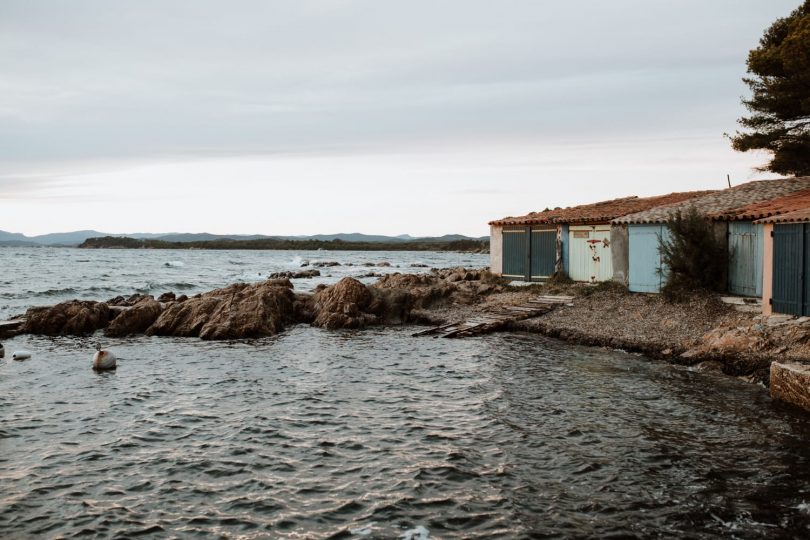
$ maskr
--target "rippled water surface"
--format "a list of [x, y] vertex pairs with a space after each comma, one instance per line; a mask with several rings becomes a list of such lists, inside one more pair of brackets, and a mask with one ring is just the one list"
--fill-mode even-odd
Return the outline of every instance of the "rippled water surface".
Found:
[[292, 282], [297, 290], [308, 291], [320, 283], [333, 283], [346, 276], [354, 276], [367, 283], [375, 282], [377, 277], [361, 277], [370, 273], [381, 274], [396, 272], [427, 272], [428, 267], [483, 267], [489, 264], [488, 255], [447, 252], [375, 252], [319, 251], [229, 250], [158, 250], [47, 248], [0, 248], [0, 321], [23, 312], [30, 306], [49, 305], [70, 299], [105, 300], [115, 296], [139, 293], [158, 295], [168, 291], [190, 295], [225, 286], [238, 281], [249, 282], [262, 281], [272, 272], [298, 271], [305, 262], [328, 261], [339, 262], [339, 266], [320, 268], [321, 276], [313, 279], [296, 279]]
[[[95, 339], [20, 336], [4, 342], [8, 357], [0, 361], [0, 538], [220, 537], [225, 538], [627, 538], [810, 538], [810, 423], [806, 414], [771, 401], [763, 388], [607, 350], [580, 348], [528, 334], [501, 334], [462, 340], [411, 338], [412, 328], [332, 332], [299, 325], [271, 339], [231, 342], [142, 337], [104, 341], [120, 357], [118, 371], [96, 374], [90, 368]], [[28, 250], [39, 254], [4, 261], [6, 311], [46, 298], [38, 293], [58, 285], [90, 293], [91, 287], [109, 287], [108, 296], [129, 292], [123, 286], [159, 293], [171, 283], [189, 282], [189, 291], [204, 290], [227, 282], [301, 264], [290, 254], [199, 252], [84, 252], [77, 250]], [[11, 361], [11, 350], [32, 350], [30, 361]], [[403, 268], [417, 260], [401, 254], [389, 258]], [[358, 270], [341, 267], [325, 280]], [[373, 261], [389, 255], [360, 254]]]
[[411, 338], [408, 328], [338, 333], [298, 326], [283, 335], [256, 341], [220, 343], [164, 338], [141, 338], [109, 342], [121, 358], [117, 372], [97, 374], [90, 370], [91, 340], [19, 336], [5, 346], [36, 351], [29, 362], [0, 361], [0, 536], [130, 537], [135, 535], [309, 538], [392, 538], [425, 528], [433, 538], [662, 536], [699, 537], [807, 537], [810, 518], [809, 422], [801, 413], [772, 403], [763, 389], [726, 378], [708, 376], [623, 354], [570, 346], [518, 333], [463, 340]]

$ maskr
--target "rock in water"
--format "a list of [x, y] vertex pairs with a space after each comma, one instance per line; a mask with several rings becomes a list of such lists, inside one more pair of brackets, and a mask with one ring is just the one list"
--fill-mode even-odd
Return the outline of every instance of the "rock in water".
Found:
[[770, 393], [772, 398], [784, 401], [800, 406], [806, 410], [810, 411], [810, 366], [799, 364], [792, 364], [773, 362], [770, 368]]
[[5, 350], [2, 344], [0, 344], [0, 358], [4, 358], [5, 354]]
[[160, 295], [157, 300], [160, 302], [168, 302], [173, 301], [177, 298], [176, 297], [175, 293], [170, 291], [171, 292], [167, 292]]
[[167, 307], [147, 330], [148, 335], [163, 335], [183, 337], [199, 337], [203, 339], [214, 340], [252, 338], [272, 335], [282, 331], [286, 325], [295, 321], [295, 297], [290, 280], [269, 280], [261, 283], [253, 284], [239, 283], [173, 304]]
[[15, 360], [23, 360], [30, 359], [32, 355], [29, 351], [21, 350], [19, 351], [15, 351], [12, 355], [12, 359]]
[[112, 337], [120, 337], [144, 333], [157, 319], [162, 312], [161, 303], [155, 300], [151, 297], [147, 297], [129, 309], [120, 313], [104, 331], [105, 336]]
[[372, 301], [372, 295], [367, 287], [355, 279], [346, 277], [334, 285], [315, 293], [314, 304], [315, 318], [312, 325], [330, 329], [345, 328], [362, 328], [374, 321], [374, 316], [364, 311]]
[[374, 324], [401, 324], [407, 320], [412, 304], [412, 297], [408, 291], [394, 289], [384, 290], [366, 286], [355, 279], [347, 277], [332, 286], [317, 291], [312, 300], [312, 307], [314, 315], [313, 325], [329, 329], [348, 328], [361, 328]]
[[116, 369], [117, 365], [117, 359], [114, 353], [106, 350], [99, 350], [94, 354], [93, 361], [93, 370], [109, 370]]
[[26, 321], [22, 328], [23, 333], [51, 335], [88, 335], [108, 325], [110, 318], [110, 310], [106, 303], [74, 300], [61, 303], [51, 307], [42, 307], [30, 308], [25, 315]]

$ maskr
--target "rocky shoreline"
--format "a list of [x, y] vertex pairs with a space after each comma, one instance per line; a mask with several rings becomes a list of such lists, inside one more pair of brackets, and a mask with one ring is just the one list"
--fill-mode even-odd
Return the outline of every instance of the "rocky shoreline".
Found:
[[485, 270], [435, 269], [426, 274], [389, 274], [370, 286], [348, 277], [331, 286], [320, 286], [312, 293], [297, 292], [286, 275], [254, 284], [240, 283], [190, 297], [166, 293], [157, 298], [143, 295], [121, 296], [102, 302], [73, 300], [48, 307], [31, 308], [21, 317], [25, 322], [12, 332], [51, 335], [89, 335], [100, 330], [108, 337], [144, 335], [192, 337], [210, 340], [253, 338], [274, 335], [298, 323], [331, 329], [360, 328], [377, 325], [424, 324], [441, 325], [490, 312], [503, 306], [517, 305], [536, 295], [573, 295], [574, 301], [543, 315], [509, 323], [504, 330], [534, 332], [573, 343], [624, 350], [707, 371], [715, 371], [767, 386], [770, 382], [770, 364], [775, 360], [810, 361], [810, 318], [765, 317], [736, 311], [713, 295], [697, 295], [679, 302], [670, 302], [659, 295], [634, 294], [613, 283], [597, 284], [551, 283], [516, 287]]

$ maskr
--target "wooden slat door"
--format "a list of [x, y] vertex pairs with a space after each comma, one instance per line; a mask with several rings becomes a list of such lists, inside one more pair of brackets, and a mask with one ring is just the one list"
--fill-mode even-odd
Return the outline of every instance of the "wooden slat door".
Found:
[[805, 247], [807, 243], [804, 224], [790, 224], [782, 225], [776, 224], [773, 231], [773, 282], [772, 307], [774, 312], [800, 316], [803, 312], [804, 303], [804, 295], [806, 286], [803, 282], [803, 275], [805, 271]]
[[529, 231], [527, 227], [503, 229], [503, 276], [509, 278], [526, 280], [530, 280], [529, 271]]
[[729, 222], [729, 292], [744, 296], [762, 296], [763, 262], [763, 229], [761, 225], [755, 225], [750, 222]]
[[629, 289], [634, 292], [659, 292], [666, 279], [666, 270], [662, 262], [659, 247], [659, 238], [665, 238], [669, 236], [667, 227], [659, 224], [646, 224], [642, 225], [629, 225]]
[[531, 263], [530, 272], [532, 280], [549, 279], [554, 273], [556, 264], [557, 242], [557, 236], [556, 229], [544, 229], [531, 229]]

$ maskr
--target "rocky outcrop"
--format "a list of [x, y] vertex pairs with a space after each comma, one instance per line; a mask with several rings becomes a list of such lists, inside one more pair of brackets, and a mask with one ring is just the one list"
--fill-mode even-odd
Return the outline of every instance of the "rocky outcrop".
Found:
[[792, 364], [773, 362], [770, 367], [770, 393], [773, 398], [797, 405], [810, 412], [810, 366], [799, 364]]
[[30, 308], [25, 315], [25, 323], [21, 329], [21, 333], [28, 333], [48, 335], [89, 335], [99, 329], [106, 327], [111, 317], [110, 309], [107, 304], [93, 301], [84, 301], [75, 300], [48, 307], [42, 307]]
[[289, 324], [308, 323], [325, 328], [359, 328], [379, 324], [395, 325], [408, 322], [414, 309], [432, 308], [446, 304], [463, 305], [478, 302], [483, 294], [500, 287], [490, 274], [462, 269], [443, 270], [420, 275], [396, 274], [386, 275], [373, 285], [367, 286], [352, 278], [345, 278], [331, 287], [319, 286], [312, 295], [295, 294], [289, 278], [318, 276], [320, 271], [312, 269], [304, 272], [285, 272], [272, 275], [286, 279], [270, 279], [262, 283], [250, 284], [241, 283], [188, 298], [184, 295], [177, 297], [172, 293], [164, 293], [157, 301], [151, 296], [138, 294], [113, 298], [109, 302], [113, 307], [93, 302], [71, 302], [52, 307], [29, 310], [24, 332], [56, 335], [61, 334], [88, 334], [106, 327], [105, 336], [116, 337], [140, 334], [193, 337], [212, 340], [250, 338], [272, 335], [281, 331]]
[[361, 328], [376, 324], [401, 324], [407, 320], [412, 304], [412, 298], [408, 291], [397, 289], [383, 289], [365, 286], [354, 278], [346, 277], [333, 286], [318, 289], [311, 300], [312, 325], [329, 329], [346, 328]]
[[164, 293], [159, 296], [157, 300], [162, 303], [170, 302], [176, 300], [176, 296], [174, 292], [169, 291]]
[[372, 314], [364, 311], [371, 304], [373, 297], [368, 287], [353, 278], [346, 277], [333, 286], [320, 289], [315, 294], [312, 300], [314, 319], [312, 323], [315, 326], [332, 329], [341, 328], [362, 328], [375, 322], [376, 317]]
[[320, 271], [315, 269], [308, 270], [295, 272], [290, 271], [271, 273], [268, 277], [271, 279], [293, 279], [310, 278], [317, 277], [321, 275]]
[[157, 320], [162, 311], [161, 303], [151, 297], [147, 297], [128, 309], [124, 310], [114, 318], [111, 323], [104, 331], [105, 336], [110, 337], [122, 337], [131, 335], [142, 334]]
[[467, 270], [463, 268], [437, 270], [427, 274], [403, 274], [397, 273], [386, 275], [373, 286], [378, 289], [400, 289], [408, 291], [413, 297], [412, 306], [417, 309], [430, 309], [453, 303], [465, 305], [477, 303], [485, 296], [494, 292], [502, 291], [504, 287], [497, 278], [487, 271]]
[[682, 354], [681, 358], [697, 358], [758, 353], [770, 347], [770, 342], [764, 334], [757, 332], [752, 332], [750, 327], [741, 326], [730, 328], [715, 328], [702, 337], [699, 344]]
[[198, 337], [209, 340], [216, 340], [263, 337], [275, 334], [283, 330], [286, 325], [295, 321], [295, 298], [290, 280], [270, 280], [257, 284], [236, 284], [169, 305], [147, 330], [147, 334], [189, 337]]
[[104, 302], [109, 306], [133, 306], [140, 302], [144, 300], [153, 298], [152, 296], [144, 294], [137, 293], [131, 295], [127, 297], [121, 296], [117, 296]]

